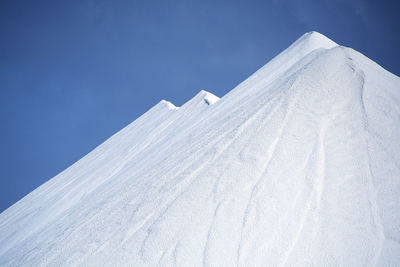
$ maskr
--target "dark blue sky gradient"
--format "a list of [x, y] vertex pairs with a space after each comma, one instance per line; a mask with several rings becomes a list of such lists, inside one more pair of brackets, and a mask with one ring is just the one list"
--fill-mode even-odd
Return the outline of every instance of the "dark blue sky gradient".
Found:
[[1, 118], [0, 145], [0, 211], [4, 210], [28, 193], [75, 162], [113, 134], [145, 112], [161, 99], [166, 99], [179, 106], [203, 89], [222, 96], [288, 46], [305, 32], [312, 30], [318, 31], [342, 45], [353, 47], [395, 74], [400, 75], [400, 31], [398, 15], [400, 11], [396, 1], [325, 0], [217, 1], [96, 1], [90, 0], [66, 1], [14, 1], [2, 0], [0, 4], [0, 114]]

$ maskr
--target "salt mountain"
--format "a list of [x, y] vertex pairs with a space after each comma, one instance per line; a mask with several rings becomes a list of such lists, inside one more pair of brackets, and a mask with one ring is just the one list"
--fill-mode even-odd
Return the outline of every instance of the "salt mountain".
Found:
[[319, 33], [309, 32], [222, 98], [203, 91], [179, 108], [164, 100], [70, 167], [29, 194], [0, 215], [0, 265], [23, 266], [264, 266], [400, 266], [400, 79], [356, 51], [339, 45]]

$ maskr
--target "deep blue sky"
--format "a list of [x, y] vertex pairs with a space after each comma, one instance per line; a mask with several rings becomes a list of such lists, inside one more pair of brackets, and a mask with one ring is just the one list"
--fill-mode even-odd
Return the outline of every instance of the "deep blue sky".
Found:
[[363, 53], [393, 73], [400, 75], [400, 46], [399, 7], [396, 1], [331, 0], [211, 1], [97, 1], [91, 0], [63, 1], [1, 0], [0, 5], [0, 187], [0, 211], [4, 210], [28, 193], [72, 164], [120, 129], [138, 117], [161, 99], [166, 99], [180, 106], [203, 88], [221, 97], [307, 31], [316, 30], [343, 45], [349, 46]]

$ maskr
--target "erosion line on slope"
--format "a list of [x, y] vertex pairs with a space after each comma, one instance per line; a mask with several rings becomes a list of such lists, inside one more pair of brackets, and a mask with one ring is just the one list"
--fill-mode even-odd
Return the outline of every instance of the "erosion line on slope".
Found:
[[[141, 249], [140, 250], [140, 254], [143, 260], [144, 258], [144, 248], [152, 232], [152, 228], [159, 222], [161, 221], [161, 220], [179, 197], [185, 193], [187, 189], [194, 181], [194, 177], [197, 177], [198, 171], [199, 173], [202, 168], [198, 167], [192, 174], [181, 182], [181, 184], [186, 184], [185, 189], [181, 190], [178, 194], [173, 197], [172, 201], [168, 202], [164, 209], [149, 227], [147, 230], [147, 233], [145, 238], [142, 243]], [[204, 164], [202, 165], [207, 165], [205, 164]]]
[[[168, 202], [164, 209], [158, 217], [149, 227], [147, 235], [142, 244], [142, 246], [140, 250], [140, 253], [143, 257], [144, 251], [144, 247], [151, 233], [151, 229], [155, 224], [159, 222], [178, 198], [184, 193], [187, 191], [183, 190], [175, 196], [172, 201]], [[192, 184], [195, 179], [194, 179], [201, 170], [205, 168], [202, 168], [210, 162], [206, 162], [206, 163], [197, 167], [195, 171], [193, 171], [191, 175], [178, 184], [186, 184], [186, 188], [187, 188]], [[224, 151], [226, 151], [233, 142], [235, 139], [234, 137], [223, 149], [222, 151], [218, 153], [217, 159], [222, 155]], [[239, 131], [237, 136], [236, 137], [236, 138], [242, 134], [242, 131]], [[149, 219], [153, 216], [149, 216], [149, 218], [147, 219]], [[139, 231], [140, 227], [136, 229]], [[215, 159], [214, 157], [213, 162]], [[191, 179], [188, 181], [186, 180]], [[144, 222], [143, 224], [140, 225], [144, 225]], [[176, 184], [175, 187], [177, 186]]]
[[285, 265], [293, 251], [297, 243], [300, 238], [302, 231], [303, 231], [306, 220], [308, 217], [311, 207], [311, 201], [313, 196], [313, 192], [311, 192], [308, 197], [306, 203], [303, 213], [300, 220], [300, 225], [298, 229], [295, 234], [294, 239], [289, 248], [280, 266], [285, 266]]
[[[190, 175], [174, 185], [174, 188], [185, 188], [175, 193], [168, 199], [172, 199], [170, 201], [166, 200], [166, 203], [162, 209], [162, 211], [159, 215], [149, 227], [145, 238], [140, 249], [140, 253], [143, 258], [144, 252], [144, 248], [151, 233], [151, 229], [162, 219], [169, 209], [181, 195], [183, 195], [194, 181], [198, 174], [203, 168], [204, 166], [208, 164], [210, 160], [203, 164], [199, 166], [193, 171], [192, 171]], [[145, 222], [141, 223], [139, 227], [137, 227], [135, 231], [130, 236], [134, 235], [138, 231], [153, 217], [155, 213], [153, 213], [146, 217]], [[194, 165], [192, 164], [180, 173], [183, 174], [186, 170], [191, 168]]]
[[280, 266], [284, 266], [290, 257], [296, 245], [299, 240], [311, 208], [311, 201], [314, 195], [316, 195], [316, 204], [318, 211], [321, 207], [322, 197], [324, 189], [325, 177], [325, 162], [324, 139], [326, 134], [327, 124], [327, 120], [325, 120], [320, 123], [320, 129], [318, 132], [318, 140], [317, 140], [312, 153], [318, 159], [316, 163], [317, 167], [317, 181], [313, 183], [312, 191], [307, 199], [307, 201], [300, 221], [300, 225], [297, 231], [296, 231], [294, 239], [289, 248]]
[[162, 262], [168, 251], [169, 250], [165, 250], [162, 254], [159, 260], [158, 261], [158, 266], [162, 266]]
[[203, 251], [203, 266], [207, 266], [207, 255], [209, 248], [209, 247], [211, 240], [211, 236], [212, 230], [214, 226], [217, 219], [217, 217], [216, 219], [220, 207], [223, 202], [223, 200], [221, 200], [215, 209], [212, 220], [209, 226], [209, 228], [207, 232], [207, 237], [205, 245]]
[[173, 251], [173, 258], [174, 266], [177, 266], [177, 254], [178, 246], [180, 245], [179, 242], [178, 242], [175, 247]]
[[[253, 117], [257, 116], [264, 113], [263, 112], [270, 107], [266, 106], [268, 107], [258, 109], [256, 113], [255, 111], [244, 123], [239, 126], [239, 134], [235, 137], [239, 137], [244, 132], [244, 128], [245, 128], [253, 121]], [[246, 144], [247, 144], [258, 131], [261, 127], [268, 123], [269, 123], [269, 119], [275, 114], [278, 109], [279, 105], [275, 105], [264, 120], [264, 122], [258, 126], [257, 130], [253, 132], [254, 133], [248, 135], [247, 142]], [[213, 188], [214, 200], [216, 201], [215, 197], [216, 197], [221, 178], [226, 171], [230, 169], [229, 167], [233, 164], [233, 161], [229, 161], [221, 174], [216, 180]], [[219, 156], [230, 147], [236, 138], [233, 138], [228, 144], [225, 148], [223, 152], [219, 153]], [[248, 145], [243, 145], [242, 149], [240, 150], [238, 154], [240, 154], [248, 147], [246, 146]], [[272, 99], [271, 101], [277, 101], [276, 99]]]
[[[146, 236], [142, 243], [141, 249], [140, 250], [140, 254], [143, 259], [144, 255], [144, 248], [151, 234], [152, 230], [151, 230], [154, 226], [156, 224], [162, 219], [169, 209], [181, 195], [183, 195], [194, 181], [198, 174], [202, 170], [204, 166], [206, 166], [215, 159], [210, 159], [203, 164], [197, 167], [189, 176], [179, 183], [174, 186], [180, 185], [180, 187], [185, 187], [185, 189], [184, 189], [179, 192], [173, 197], [172, 196], [171, 201], [167, 201], [167, 203], [164, 207], [162, 212], [161, 213], [148, 228]], [[219, 155], [220, 157], [227, 148], [228, 150], [229, 144], [227, 145]], [[187, 169], [189, 169], [193, 166], [191, 164]], [[180, 173], [182, 173], [187, 170], [185, 169], [185, 170]], [[233, 139], [232, 141], [230, 144], [233, 142]]]
[[[148, 232], [143, 242], [142, 246], [140, 250], [140, 254], [143, 255], [144, 249], [144, 247], [151, 233], [151, 228], [155, 226], [154, 225], [160, 221], [169, 209], [179, 197], [187, 191], [188, 190], [184, 189], [177, 192], [170, 197], [171, 201], [165, 201], [166, 203], [162, 209], [161, 213], [154, 221], [149, 227]], [[183, 188], [183, 187], [188, 188], [193, 183], [195, 179], [194, 179], [202, 169], [205, 169], [203, 167], [210, 163], [212, 159], [210, 159], [201, 165], [196, 167], [194, 171], [192, 171], [190, 175], [182, 180], [182, 181], [177, 183], [172, 187], [170, 188], [178, 188], [176, 187]], [[141, 226], [144, 226], [153, 216], [155, 214], [151, 214], [151, 215], [146, 217], [146, 220], [143, 224], [142, 222], [140, 227], [137, 227], [136, 230], [131, 236], [141, 229]], [[187, 169], [191, 169], [192, 168], [194, 163], [192, 163], [192, 164], [179, 173], [181, 174], [185, 173]]]
[[325, 156], [324, 143], [324, 139], [326, 134], [327, 126], [327, 121], [323, 121], [321, 127], [320, 125], [320, 129], [318, 139], [318, 159], [319, 157], [317, 169], [318, 173], [318, 178], [317, 197], [317, 208], [320, 209], [321, 207], [322, 197], [324, 189], [325, 183]]
[[[184, 169], [179, 171], [180, 172], [176, 174], [176, 176], [180, 176], [187, 171], [187, 170], [192, 168], [194, 164], [193, 165], [193, 160], [190, 162], [192, 162], [188, 167]], [[133, 213], [128, 221], [131, 221], [137, 212], [140, 208], [141, 207], [137, 207]], [[182, 182], [178, 182], [173, 185], [169, 187], [171, 189], [176, 187], [184, 182], [185, 181], [180, 181]], [[195, 171], [194, 171], [191, 173], [198, 171], [196, 170], [202, 167], [202, 165], [198, 166], [200, 167], [196, 167]], [[142, 201], [139, 202], [144, 203], [145, 203], [145, 197], [142, 197]], [[226, 136], [224, 136], [217, 140], [219, 140], [224, 139], [222, 138]], [[128, 192], [130, 189], [131, 188], [127, 188]], [[191, 161], [189, 160], [188, 160], [189, 162]], [[151, 217], [150, 215], [150, 217], [149, 220]], [[173, 170], [172, 171], [173, 173]], [[147, 219], [146, 220], [147, 222]]]
[[[300, 217], [300, 224], [299, 228], [295, 232], [293, 241], [289, 246], [289, 248], [285, 254], [285, 256], [280, 266], [284, 266], [289, 258], [296, 244], [300, 237], [304, 227], [305, 222], [308, 217], [311, 205], [311, 201], [313, 196], [313, 191], [311, 191], [310, 193], [309, 191], [304, 207], [305, 207], [302, 211], [302, 213]], [[285, 214], [285, 218], [286, 220], [288, 216], [290, 211], [291, 211], [295, 208], [297, 203], [300, 196], [303, 192], [301, 190], [296, 196], [294, 200], [290, 210], [288, 210]], [[313, 153], [314, 153], [316, 147], [315, 143], [312, 154]]]
[[363, 123], [364, 129], [367, 133], [367, 136], [364, 141], [365, 141], [367, 149], [366, 153], [367, 157], [368, 175], [368, 191], [369, 201], [371, 208], [372, 216], [377, 236], [380, 241], [380, 245], [376, 253], [373, 258], [373, 264], [375, 267], [378, 263], [382, 250], [383, 242], [385, 238], [384, 228], [382, 224], [381, 217], [379, 213], [379, 206], [377, 200], [377, 191], [373, 181], [373, 175], [371, 165], [371, 161], [368, 137], [370, 133], [369, 126], [367, 110], [366, 110], [364, 97], [365, 83], [365, 76], [364, 71], [354, 65], [355, 69], [356, 69], [355, 73], [359, 78], [361, 83], [360, 90], [360, 97], [361, 115], [363, 119]]
[[[247, 203], [243, 217], [241, 230], [240, 239], [237, 252], [237, 266], [239, 266], [240, 257], [242, 246], [244, 228], [245, 228], [248, 218], [250, 210], [250, 205], [253, 199], [258, 187], [262, 180], [262, 178], [268, 171], [270, 162], [271, 162], [276, 151], [276, 148], [280, 141], [283, 133], [283, 131], [286, 127], [289, 119], [289, 116], [292, 112], [291, 106], [295, 105], [290, 99], [289, 95], [287, 101], [288, 101], [287, 106], [283, 120], [280, 128], [279, 128], [277, 136], [271, 145], [269, 151], [269, 155], [268, 159], [264, 165], [263, 170], [257, 179], [255, 183], [252, 188], [249, 199]], [[295, 81], [294, 79], [289, 86], [288, 90], [290, 90], [293, 85]]]

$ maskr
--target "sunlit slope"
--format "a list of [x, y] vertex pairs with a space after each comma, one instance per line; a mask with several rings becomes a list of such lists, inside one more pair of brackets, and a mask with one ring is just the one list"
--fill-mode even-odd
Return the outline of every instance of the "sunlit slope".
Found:
[[358, 52], [338, 45], [319, 33], [312, 32], [305, 35], [221, 99], [203, 90], [180, 108], [166, 101], [161, 102], [79, 161], [0, 214], [0, 265], [23, 266], [61, 265], [102, 266], [279, 266], [400, 266], [400, 78], [388, 72]]

